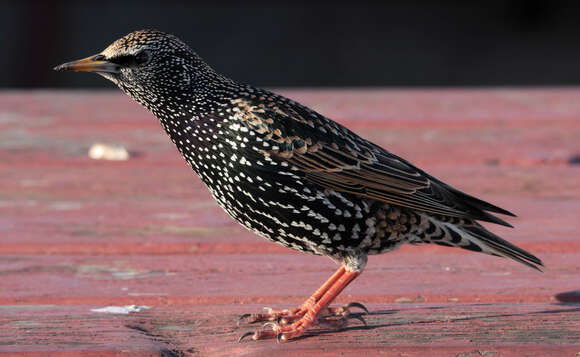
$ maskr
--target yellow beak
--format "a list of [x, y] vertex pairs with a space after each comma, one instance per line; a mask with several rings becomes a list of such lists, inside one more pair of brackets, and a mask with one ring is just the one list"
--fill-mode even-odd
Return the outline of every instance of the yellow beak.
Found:
[[121, 68], [118, 64], [110, 62], [105, 60], [103, 55], [97, 54], [86, 58], [75, 61], [65, 63], [58, 66], [54, 67], [54, 70], [59, 71], [73, 71], [96, 72], [100, 72], [119, 73]]

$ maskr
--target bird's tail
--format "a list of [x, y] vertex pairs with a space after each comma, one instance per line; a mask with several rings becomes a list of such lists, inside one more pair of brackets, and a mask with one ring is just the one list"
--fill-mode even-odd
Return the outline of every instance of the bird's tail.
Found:
[[473, 221], [465, 221], [457, 224], [439, 221], [429, 216], [427, 226], [421, 235], [421, 241], [428, 243], [432, 243], [441, 245], [461, 248], [497, 256], [510, 258], [514, 260], [539, 271], [543, 264], [541, 260], [535, 256], [516, 246], [489, 231], [479, 224]]

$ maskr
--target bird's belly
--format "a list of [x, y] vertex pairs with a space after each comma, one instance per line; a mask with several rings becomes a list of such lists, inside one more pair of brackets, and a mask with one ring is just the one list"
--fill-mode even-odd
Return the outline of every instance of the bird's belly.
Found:
[[246, 228], [262, 237], [292, 249], [313, 254], [339, 257], [354, 251], [362, 251], [368, 254], [376, 254], [392, 249], [409, 239], [410, 225], [405, 232], [401, 225], [393, 223], [393, 208], [386, 204], [323, 188], [308, 182], [303, 182], [300, 178], [281, 175], [267, 179], [258, 173], [251, 175], [236, 175], [232, 181], [217, 177], [208, 182], [208, 175], [201, 174], [200, 176], [220, 206], [231, 216]]

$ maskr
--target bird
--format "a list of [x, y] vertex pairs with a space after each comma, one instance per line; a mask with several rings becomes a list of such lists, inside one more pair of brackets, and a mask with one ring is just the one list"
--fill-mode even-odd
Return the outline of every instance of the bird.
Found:
[[339, 265], [338, 270], [302, 304], [294, 308], [278, 310], [265, 308], [263, 312], [242, 315], [241, 320], [251, 323], [266, 322], [263, 326], [242, 335], [240, 341], [247, 337], [256, 340], [273, 338], [280, 342], [299, 338], [315, 326], [327, 324], [339, 328], [344, 327], [354, 315], [350, 310], [357, 307], [368, 313], [364, 305], [357, 302], [338, 307], [329, 307], [341, 291], [360, 275], [366, 266], [368, 256], [390, 252], [404, 244], [437, 244], [511, 259], [540, 271], [543, 265], [540, 259], [503, 239], [479, 223], [484, 222], [513, 227], [496, 214], [515, 216], [513, 213], [463, 192], [425, 172], [408, 161], [365, 139], [333, 120], [291, 99], [267, 90], [237, 82], [215, 71], [195, 52], [176, 36], [153, 29], [132, 32], [116, 40], [98, 54], [57, 66], [54, 70], [94, 72], [113, 82], [124, 92], [156, 116], [165, 132], [220, 206], [238, 223], [263, 238], [294, 250], [330, 258]]

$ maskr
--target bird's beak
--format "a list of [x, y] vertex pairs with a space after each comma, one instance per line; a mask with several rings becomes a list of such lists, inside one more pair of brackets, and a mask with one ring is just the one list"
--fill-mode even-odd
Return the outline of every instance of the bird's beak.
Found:
[[54, 70], [59, 71], [76, 71], [95, 72], [120, 73], [120, 67], [119, 65], [105, 60], [105, 56], [98, 54], [86, 58], [75, 61], [65, 63], [58, 66], [54, 67]]

